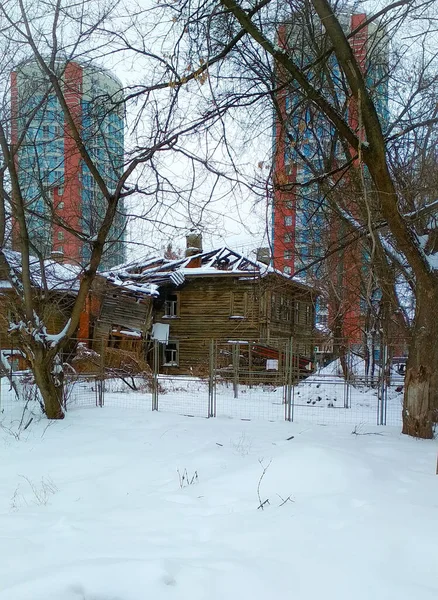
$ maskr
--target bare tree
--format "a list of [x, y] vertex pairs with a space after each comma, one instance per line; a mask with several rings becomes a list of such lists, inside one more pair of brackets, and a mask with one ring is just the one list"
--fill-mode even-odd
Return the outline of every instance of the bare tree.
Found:
[[[213, 177], [247, 189], [251, 187], [237, 160], [237, 154], [229, 140], [229, 122], [235, 126], [243, 109], [252, 116], [245, 141], [256, 131], [271, 129], [271, 108], [292, 89], [300, 100], [291, 112], [299, 115], [305, 103], [332, 132], [336, 164], [323, 163], [331, 149], [321, 148], [319, 182], [335, 193], [346, 175], [361, 191], [354, 203], [329, 201], [349, 226], [353, 237], [371, 244], [375, 277], [386, 306], [403, 310], [398, 288], [401, 279], [415, 297], [415, 318], [409, 323], [410, 348], [405, 387], [403, 432], [422, 437], [432, 437], [438, 402], [438, 324], [434, 316], [438, 287], [434, 258], [436, 243], [434, 184], [420, 194], [412, 193], [422, 171], [434, 172], [433, 127], [438, 119], [436, 112], [436, 53], [434, 45], [433, 1], [395, 0], [360, 25], [359, 30], [371, 22], [394, 39], [409, 36], [409, 43], [400, 44], [392, 73], [387, 75], [391, 101], [387, 127], [383, 124], [377, 100], [364, 67], [353, 50], [354, 35], [346, 35], [342, 25], [343, 5], [322, 0], [292, 0], [286, 3], [272, 0], [243, 4], [233, 0], [164, 4], [136, 11], [130, 19], [117, 4], [100, 9], [85, 1], [68, 5], [58, 1], [39, 10], [12, 0], [1, 5], [2, 39], [8, 63], [3, 65], [3, 73], [24, 58], [35, 61], [47, 85], [47, 93], [57, 98], [73, 149], [81, 157], [106, 204], [102, 220], [95, 219], [95, 235], [84, 235], [91, 254], [81, 275], [79, 289], [60, 335], [50, 335], [38, 312], [44, 296], [35, 294], [30, 263], [33, 250], [28, 228], [30, 206], [17, 171], [17, 147], [27, 141], [24, 134], [11, 146], [8, 128], [10, 110], [5, 96], [0, 142], [3, 156], [1, 188], [2, 212], [9, 201], [19, 236], [22, 263], [19, 275], [13, 271], [10, 280], [17, 292], [17, 312], [12, 326], [29, 358], [50, 417], [60, 417], [58, 355], [75, 331], [83, 305], [100, 262], [115, 219], [123, 204], [136, 192], [144, 199], [152, 199], [149, 215], [160, 220], [185, 203], [185, 210], [198, 225], [204, 213], [202, 204], [192, 210], [188, 203], [199, 195], [199, 174], [203, 168]], [[126, 107], [132, 134], [123, 168], [110, 184], [97, 167], [84, 135], [66, 101], [61, 64], [93, 59], [117, 60], [117, 55], [131, 63], [133, 75], [121, 98], [112, 97], [110, 102]], [[298, 12], [305, 16], [300, 25], [315, 42], [310, 59], [278, 42], [279, 25]], [[183, 173], [184, 186], [178, 186], [163, 157], [168, 154], [193, 166]], [[400, 86], [401, 72], [411, 67], [410, 86]], [[149, 75], [135, 80], [137, 60]], [[271, 190], [258, 178], [260, 195], [268, 198]], [[355, 123], [346, 117], [345, 106], [355, 107]], [[30, 111], [23, 132], [33, 126]], [[409, 51], [417, 48], [415, 68]], [[338, 88], [330, 90], [330, 81], [336, 80]], [[78, 229], [69, 233], [84, 236]]]
[[[9, 0], [0, 5], [0, 45], [2, 49], [0, 68], [3, 77], [0, 122], [0, 266], [12, 285], [9, 332], [27, 359], [42, 397], [46, 415], [51, 419], [63, 418], [63, 375], [62, 354], [77, 330], [83, 308], [97, 271], [114, 249], [117, 257], [121, 245], [127, 208], [133, 198], [144, 207], [141, 214], [159, 221], [183, 217], [196, 219], [210, 198], [195, 205], [195, 181], [199, 164], [203, 169], [209, 158], [205, 143], [194, 153], [187, 141], [196, 131], [203, 132], [220, 119], [223, 108], [189, 111], [191, 97], [197, 94], [206, 70], [202, 64], [178, 74], [174, 65], [179, 37], [166, 32], [173, 58], [169, 58], [165, 43], [158, 53], [149, 49], [160, 37], [160, 21], [148, 18], [148, 10], [140, 10], [132, 15], [117, 2], [100, 5], [88, 0], [77, 2], [58, 0], [39, 6], [20, 0]], [[142, 70], [124, 89], [119, 81], [105, 88], [101, 77], [113, 79], [99, 64], [117, 61], [119, 55], [128, 64], [148, 65], [147, 78]], [[67, 240], [80, 242], [81, 255], [67, 258], [74, 266], [63, 265], [64, 274], [49, 253], [57, 248], [54, 238], [60, 246]], [[125, 120], [128, 132], [123, 155], [109, 147], [108, 130]], [[182, 174], [180, 182], [172, 176], [165, 158], [167, 154], [178, 155], [189, 167], [189, 175]], [[67, 188], [73, 181], [82, 191], [81, 207], [67, 207]], [[8, 229], [4, 224], [8, 209], [12, 217], [13, 245], [18, 255], [6, 249]], [[49, 150], [58, 140], [65, 147], [60, 164], [52, 164]], [[81, 68], [91, 74], [86, 89], [78, 74]], [[67, 155], [71, 160], [67, 168]]]
[[[288, 109], [291, 120], [303, 113], [303, 107], [311, 107], [314, 120], [331, 130], [337, 161], [330, 165], [324, 164], [327, 148], [318, 149], [322, 177], [318, 179], [334, 191], [347, 172], [349, 181], [359, 178], [361, 194], [351, 203], [341, 207], [342, 217], [350, 224], [355, 238], [367, 238], [372, 251], [372, 266], [385, 306], [385, 319], [397, 309], [408, 327], [409, 355], [405, 385], [403, 416], [403, 432], [411, 435], [432, 438], [438, 407], [438, 324], [433, 316], [438, 294], [436, 250], [436, 189], [430, 176], [428, 180], [431, 184], [427, 193], [422, 184], [420, 193], [412, 193], [421, 172], [434, 173], [436, 156], [433, 152], [433, 132], [437, 122], [437, 68], [435, 1], [415, 2], [400, 0], [388, 3], [375, 14], [361, 20], [354, 31], [346, 32], [344, 25], [346, 5], [326, 0], [265, 0], [243, 3], [236, 0], [193, 3], [179, 2], [169, 8], [182, 22], [192, 53], [204, 54], [205, 63], [221, 49], [224, 59], [220, 73], [209, 68], [209, 78], [215, 102], [222, 102], [225, 96], [233, 107], [255, 105], [269, 98], [279, 114], [278, 102], [293, 99]], [[376, 81], [369, 79], [364, 59], [354, 48], [362, 30], [372, 25], [376, 30], [375, 53], [383, 36], [392, 41], [391, 69], [382, 72], [383, 84], [387, 86], [389, 98], [388, 112], [384, 115], [375, 91]], [[295, 37], [305, 36], [310, 47], [297, 43], [283, 44], [281, 27], [285, 22], [296, 28]], [[400, 289], [408, 286], [415, 300], [415, 314], [412, 319], [400, 298]]]

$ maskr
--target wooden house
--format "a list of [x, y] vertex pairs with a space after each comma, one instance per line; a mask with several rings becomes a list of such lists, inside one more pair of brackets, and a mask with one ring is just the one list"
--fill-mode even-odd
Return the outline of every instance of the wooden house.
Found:
[[[148, 283], [140, 285], [124, 283], [110, 274], [97, 274], [84, 306], [76, 336], [64, 350], [64, 360], [73, 364], [77, 371], [98, 371], [106, 366], [117, 368], [122, 364], [138, 371], [146, 367], [144, 346], [146, 337], [151, 328], [153, 299], [158, 293], [155, 286]], [[79, 266], [64, 264], [52, 259], [45, 260], [43, 265], [46, 290], [42, 288], [41, 265], [38, 259], [31, 257], [32, 281], [35, 289], [36, 297], [40, 296], [40, 315], [46, 325], [48, 333], [57, 333], [63, 328], [68, 318], [79, 287], [82, 270]], [[13, 313], [16, 293], [8, 278], [8, 272], [14, 272], [19, 279], [21, 270], [21, 254], [8, 250], [3, 250], [4, 260], [0, 262], [0, 349], [9, 362], [21, 369], [26, 366], [19, 348], [14, 348], [14, 339], [8, 332], [10, 319]], [[85, 347], [94, 352], [92, 362], [89, 357], [93, 355], [84, 351]]]
[[[116, 369], [125, 369], [131, 372], [140, 372], [148, 368], [145, 358], [145, 342], [151, 328], [152, 322], [153, 298], [158, 295], [157, 287], [148, 283], [140, 284], [135, 284], [128, 281], [123, 282], [112, 273], [105, 273], [96, 276], [82, 312], [77, 337], [82, 346], [79, 353], [75, 358], [75, 370], [98, 370], [104, 367]], [[96, 357], [91, 361], [86, 359], [87, 353], [83, 352], [84, 345], [95, 353], [87, 355]]]
[[160, 331], [160, 372], [179, 373], [195, 373], [199, 367], [208, 365], [209, 347], [211, 338], [222, 342], [239, 341], [257, 341], [266, 348], [276, 349], [293, 336], [299, 346], [299, 354], [311, 357], [313, 349], [312, 338], [315, 315], [315, 292], [308, 286], [259, 262], [249, 259], [226, 247], [206, 252], [201, 252], [189, 242], [185, 257], [179, 260], [149, 259], [128, 264], [116, 276], [122, 280], [141, 285], [151, 283], [157, 286], [160, 295], [154, 300], [153, 316], [154, 332]]

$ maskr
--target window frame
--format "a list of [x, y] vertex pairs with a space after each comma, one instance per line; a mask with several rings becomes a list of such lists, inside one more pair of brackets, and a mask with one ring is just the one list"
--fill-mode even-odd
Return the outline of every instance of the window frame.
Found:
[[[163, 318], [168, 319], [172, 319], [179, 318], [180, 314], [180, 294], [176, 292], [173, 293], [167, 292], [164, 297], [163, 312]], [[170, 297], [175, 298], [171, 300]]]
[[300, 324], [301, 304], [302, 303], [298, 300], [295, 300], [294, 303], [294, 324]]
[[312, 312], [310, 304], [306, 304], [305, 313], [305, 323], [306, 325], [310, 325], [312, 321], [312, 317], [311, 319]]
[[[162, 367], [179, 367], [180, 347], [179, 340], [169, 339], [167, 344], [162, 344]], [[168, 352], [173, 353], [170, 355], [176, 357], [173, 359], [167, 360], [166, 353]], [[175, 348], [169, 348], [169, 346], [175, 346]]]
[[[231, 291], [230, 300], [230, 319], [243, 319], [247, 318], [248, 312], [248, 295], [247, 291], [236, 291]], [[236, 311], [236, 305], [239, 304], [243, 306], [243, 310], [241, 314]], [[237, 298], [239, 294], [239, 301]]]

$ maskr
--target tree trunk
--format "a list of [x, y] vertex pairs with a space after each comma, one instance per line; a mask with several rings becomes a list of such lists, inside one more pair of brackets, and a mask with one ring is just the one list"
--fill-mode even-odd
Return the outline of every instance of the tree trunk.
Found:
[[44, 406], [45, 413], [48, 419], [62, 419], [65, 417], [63, 403], [63, 382], [62, 373], [54, 373], [55, 362], [42, 352], [40, 356], [39, 352], [33, 361], [32, 368], [36, 383], [41, 394]]
[[403, 413], [403, 433], [419, 438], [430, 439], [434, 437], [434, 426], [438, 420], [438, 320], [436, 316], [438, 290], [420, 288], [417, 292], [415, 321], [412, 327], [405, 381]]
[[331, 325], [331, 329], [333, 333], [333, 353], [335, 357], [339, 359], [345, 381], [348, 380], [350, 375], [348, 365], [348, 358], [347, 343], [344, 334], [342, 323], [343, 315], [341, 315], [339, 311], [336, 311], [336, 315]]

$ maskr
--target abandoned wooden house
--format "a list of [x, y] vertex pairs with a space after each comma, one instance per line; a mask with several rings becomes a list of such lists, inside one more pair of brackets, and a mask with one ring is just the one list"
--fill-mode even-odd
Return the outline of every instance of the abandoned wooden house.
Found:
[[[144, 341], [151, 327], [152, 317], [152, 298], [158, 294], [155, 286], [150, 284], [136, 285], [108, 276], [97, 274], [93, 283], [92, 289], [85, 302], [76, 336], [65, 348], [63, 360], [71, 364], [78, 371], [98, 371], [105, 367], [118, 368], [123, 365], [138, 371], [144, 370], [148, 366], [145, 360]], [[36, 294], [41, 295], [40, 312], [48, 333], [57, 333], [63, 328], [68, 318], [79, 288], [82, 270], [79, 266], [59, 263], [59, 260], [48, 259], [43, 262], [44, 279], [41, 275], [41, 265], [38, 259], [31, 257], [31, 267], [32, 281]], [[26, 368], [26, 363], [14, 337], [9, 334], [9, 321], [14, 318], [14, 309], [17, 305], [16, 293], [9, 279], [11, 272], [20, 278], [21, 268], [21, 254], [3, 249], [4, 260], [0, 264], [0, 349], [4, 357], [16, 368], [21, 369]], [[85, 352], [85, 348], [95, 353]]]
[[[82, 312], [77, 337], [78, 341], [83, 345], [79, 347], [80, 353], [75, 359], [75, 368], [81, 370], [98, 370], [99, 366], [116, 369], [123, 368], [132, 371], [144, 371], [148, 368], [145, 358], [145, 342], [151, 328], [152, 322], [153, 298], [158, 296], [157, 286], [148, 283], [138, 284], [127, 281], [123, 282], [113, 272], [96, 276]], [[88, 347], [95, 355], [87, 354], [81, 351], [84, 347]], [[92, 361], [91, 356], [96, 357]]]
[[269, 348], [276, 349], [293, 335], [299, 345], [299, 353], [310, 358], [312, 354], [312, 336], [314, 325], [314, 314], [315, 292], [310, 287], [259, 262], [252, 260], [226, 247], [206, 252], [200, 251], [200, 236], [188, 236], [188, 245], [185, 258], [175, 260], [155, 258], [132, 262], [126, 265], [113, 276], [119, 280], [137, 285], [156, 284], [160, 295], [154, 299], [152, 336], [160, 341], [160, 372], [171, 373], [196, 373], [200, 367], [208, 365], [209, 344], [211, 339], [226, 342], [236, 340], [259, 342], [259, 348], [266, 347], [269, 356]]

